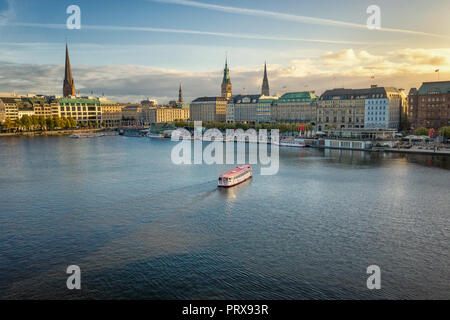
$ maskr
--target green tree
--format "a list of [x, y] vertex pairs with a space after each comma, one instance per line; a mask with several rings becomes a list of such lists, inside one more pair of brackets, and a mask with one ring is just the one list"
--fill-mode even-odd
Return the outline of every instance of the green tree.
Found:
[[39, 117], [36, 115], [32, 115], [31, 118], [33, 130], [35, 130], [39, 125]]
[[64, 124], [61, 120], [61, 118], [57, 115], [53, 115], [53, 120], [54, 128], [61, 128], [65, 125]]
[[446, 127], [441, 127], [439, 130], [439, 135], [445, 138], [446, 139], [450, 139], [450, 126], [444, 126]]
[[55, 124], [53, 118], [54, 117], [48, 116], [47, 116], [45, 120], [47, 130], [53, 130], [55, 126]]
[[30, 116], [26, 114], [22, 116], [20, 120], [21, 124], [22, 127], [26, 129], [25, 130], [29, 131], [31, 129], [32, 125], [32, 120]]
[[39, 116], [38, 119], [38, 124], [40, 128], [40, 130], [44, 130], [46, 127], [46, 118], [43, 116]]
[[77, 123], [75, 119], [72, 117], [68, 117], [67, 119], [69, 124], [69, 128], [75, 128], [77, 127]]
[[21, 130], [22, 126], [21, 120], [17, 118], [17, 119], [14, 120], [14, 127], [19, 131]]
[[4, 128], [8, 131], [10, 131], [14, 126], [14, 122], [8, 117], [7, 119], [6, 117], [4, 124]]
[[419, 127], [421, 128], [416, 129], [414, 133], [419, 136], [421, 135], [428, 136], [429, 134], [429, 130], [424, 127]]

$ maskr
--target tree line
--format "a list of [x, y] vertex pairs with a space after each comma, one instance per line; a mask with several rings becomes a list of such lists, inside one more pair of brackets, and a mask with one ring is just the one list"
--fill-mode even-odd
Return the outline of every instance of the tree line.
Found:
[[73, 117], [61, 117], [57, 115], [50, 116], [24, 115], [22, 117], [14, 120], [9, 119], [11, 118], [6, 118], [3, 124], [0, 124], [2, 130], [9, 132], [14, 131], [43, 131], [59, 129], [72, 129], [80, 127], [87, 127], [91, 128], [101, 125], [94, 121], [91, 121], [79, 124], [77, 122]]
[[[309, 123], [284, 123], [280, 122], [268, 123], [248, 123], [236, 122], [232, 123], [220, 122], [202, 122], [202, 126], [208, 129], [212, 128], [216, 128], [220, 130], [233, 129], [241, 129], [246, 130], [252, 128], [256, 130], [265, 129], [269, 130], [273, 129], [277, 129], [281, 132], [298, 132], [300, 126], [304, 126], [305, 130], [308, 131], [312, 130], [312, 125]], [[175, 119], [174, 123], [176, 127], [194, 128], [194, 121], [176, 120]]]

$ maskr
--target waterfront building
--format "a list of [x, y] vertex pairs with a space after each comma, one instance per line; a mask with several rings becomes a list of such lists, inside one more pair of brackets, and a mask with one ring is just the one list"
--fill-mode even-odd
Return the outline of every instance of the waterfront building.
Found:
[[63, 98], [57, 99], [59, 105], [61, 117], [71, 117], [79, 123], [97, 122], [101, 122], [102, 118], [102, 114], [100, 102], [98, 99], [91, 97], [87, 97], [67, 98]]
[[63, 95], [64, 97], [73, 96], [76, 94], [74, 81], [72, 76], [72, 72], [69, 57], [69, 55], [67, 43], [66, 42], [66, 47], [65, 68], [65, 76], [63, 84]]
[[[388, 87], [379, 87], [374, 85], [369, 88], [359, 89], [346, 89], [342, 88], [327, 90], [320, 96], [317, 107], [317, 128], [320, 130], [335, 128], [339, 129], [344, 128], [350, 129], [361, 128], [365, 128], [366, 125], [372, 128], [399, 128], [400, 115], [402, 104], [401, 92], [397, 89]], [[367, 111], [366, 108], [366, 99], [367, 100]]]
[[272, 112], [273, 105], [277, 103], [279, 96], [267, 96], [263, 95], [261, 96], [260, 96], [257, 102], [256, 109], [256, 122], [259, 123], [267, 123], [271, 122], [272, 118], [271, 114]]
[[232, 94], [232, 86], [229, 71], [227, 63], [227, 59], [226, 58], [225, 65], [223, 79], [221, 86], [221, 95], [222, 97], [227, 99], [231, 98]]
[[439, 81], [435, 82], [424, 82], [419, 89], [413, 88], [409, 91], [408, 100], [409, 109], [408, 112], [408, 120], [413, 131], [420, 127], [424, 127], [429, 129], [433, 128], [437, 132], [442, 126], [450, 126], [450, 81]]
[[270, 96], [270, 91], [269, 86], [267, 72], [266, 63], [265, 61], [264, 68], [264, 72], [262, 86], [261, 95], [266, 96]]
[[145, 117], [144, 113], [147, 109], [151, 108], [150, 107], [137, 104], [133, 104], [131, 105], [125, 105], [122, 109], [122, 119], [126, 121], [143, 121]]
[[33, 108], [19, 108], [18, 111], [18, 118], [20, 119], [25, 115], [30, 116], [30, 117], [34, 115], [34, 113]]
[[365, 100], [364, 128], [390, 129], [399, 129], [403, 98], [400, 90], [392, 87], [373, 87]]
[[256, 123], [257, 115], [257, 105], [260, 95], [259, 94], [255, 95], [240, 95], [232, 96], [228, 101], [226, 106], [227, 112], [227, 122], [235, 122]]
[[200, 97], [191, 102], [189, 109], [190, 109], [190, 120], [195, 121], [212, 122], [210, 121], [224, 122], [226, 119], [226, 110], [227, 98], [223, 97]]
[[45, 116], [43, 117], [52, 116], [61, 116], [60, 108], [58, 102], [56, 98], [52, 96], [35, 96], [33, 97], [29, 97], [21, 100], [26, 100], [27, 103], [32, 106], [34, 114], [37, 116]]
[[6, 97], [0, 97], [4, 105], [4, 110], [5, 119], [8, 118], [11, 120], [15, 120], [19, 118], [19, 106], [21, 102], [21, 98], [12, 96], [8, 96]]
[[6, 117], [6, 107], [2, 100], [1, 99], [0, 97], [0, 123], [3, 123], [5, 121]]
[[315, 124], [316, 121], [317, 105], [318, 98], [313, 91], [306, 91], [302, 92], [291, 92], [283, 94], [279, 99], [275, 101], [272, 107], [271, 116], [272, 121], [279, 122], [298, 123], [298, 122]]
[[123, 106], [120, 104], [115, 102], [109, 101], [103, 98], [99, 98], [99, 102], [101, 107], [101, 120], [103, 123], [104, 121], [107, 126], [116, 126], [120, 125], [123, 116], [122, 111]]
[[181, 120], [188, 121], [190, 116], [189, 108], [183, 108], [177, 107], [173, 108], [165, 107], [160, 107], [158, 108], [151, 108], [145, 111], [147, 114], [146, 119], [150, 123], [158, 123], [173, 122], [176, 120]]

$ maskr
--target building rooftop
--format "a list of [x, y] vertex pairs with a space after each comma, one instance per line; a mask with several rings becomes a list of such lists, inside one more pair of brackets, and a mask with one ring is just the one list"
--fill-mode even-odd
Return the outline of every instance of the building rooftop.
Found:
[[[320, 100], [349, 99], [357, 99], [378, 98], [382, 98], [386, 97], [387, 92], [392, 92], [401, 93], [398, 89], [391, 87], [384, 87], [372, 86], [371, 88], [355, 89], [336, 88], [336, 89], [327, 90], [320, 96]], [[376, 95], [382, 95], [377, 97]]]
[[261, 95], [259, 94], [254, 94], [250, 95], [236, 95], [231, 97], [229, 101], [232, 103], [256, 103]]
[[418, 94], [423, 95], [433, 93], [443, 94], [446, 93], [450, 93], [450, 81], [439, 81], [435, 82], [424, 82], [418, 91]]
[[302, 92], [291, 92], [283, 94], [278, 100], [278, 102], [295, 102], [314, 101], [318, 99], [318, 97], [312, 92], [308, 91], [304, 91]]
[[193, 102], [211, 102], [222, 101], [226, 101], [228, 100], [224, 97], [199, 97], [192, 101]]
[[76, 98], [59, 98], [61, 99], [57, 99], [59, 103], [66, 103], [71, 104], [75, 103], [90, 104], [99, 104], [99, 100], [95, 99]]

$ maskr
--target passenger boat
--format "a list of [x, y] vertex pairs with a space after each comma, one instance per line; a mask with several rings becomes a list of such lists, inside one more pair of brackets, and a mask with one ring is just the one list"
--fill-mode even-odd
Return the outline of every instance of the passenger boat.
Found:
[[306, 147], [304, 140], [300, 139], [280, 139], [279, 142], [274, 142], [274, 144], [280, 146], [293, 147], [297, 147], [301, 148]]
[[146, 135], [147, 137], [152, 138], [157, 138], [161, 139], [166, 137], [162, 134], [148, 132]]
[[231, 187], [241, 183], [247, 180], [252, 177], [252, 169], [250, 165], [241, 165], [227, 172], [220, 175], [218, 179], [218, 187]]

